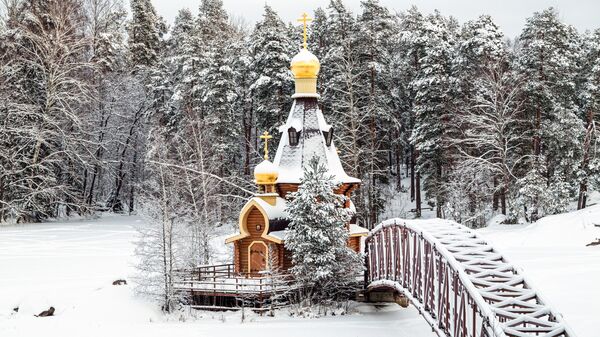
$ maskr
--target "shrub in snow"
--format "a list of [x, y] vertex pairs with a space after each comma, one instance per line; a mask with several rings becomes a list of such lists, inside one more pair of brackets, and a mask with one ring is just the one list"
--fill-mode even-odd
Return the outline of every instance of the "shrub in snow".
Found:
[[190, 227], [185, 225], [185, 219], [177, 214], [177, 201], [181, 198], [169, 184], [174, 178], [173, 172], [159, 167], [157, 173], [159, 177], [158, 181], [148, 182], [145, 186], [144, 195], [140, 197], [141, 203], [140, 214], [146, 219], [146, 224], [139, 228], [139, 239], [136, 243], [135, 255], [138, 259], [136, 280], [137, 286], [136, 291], [159, 301], [163, 310], [170, 313], [179, 303], [185, 303], [184, 295], [175, 291], [174, 286], [177, 270], [192, 266], [190, 250], [193, 245], [191, 241], [192, 233]]

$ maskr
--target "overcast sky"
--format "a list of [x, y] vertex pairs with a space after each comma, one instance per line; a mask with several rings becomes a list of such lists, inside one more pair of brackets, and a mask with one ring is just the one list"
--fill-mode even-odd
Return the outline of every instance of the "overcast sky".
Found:
[[[380, 0], [391, 10], [400, 12], [415, 4], [421, 11], [428, 12], [438, 8], [444, 15], [452, 15], [462, 22], [475, 18], [481, 14], [490, 14], [504, 31], [507, 37], [514, 37], [518, 35], [524, 24], [527, 17], [531, 16], [533, 12], [552, 6], [559, 9], [562, 20], [573, 25], [581, 31], [588, 29], [600, 28], [600, 0], [427, 0]], [[294, 20], [306, 11], [311, 14], [314, 9], [320, 6], [325, 8], [330, 0], [223, 0], [226, 9], [230, 15], [243, 17], [252, 23], [260, 19], [265, 2], [271, 5], [286, 22]], [[171, 24], [179, 9], [186, 7], [196, 12], [201, 0], [152, 0], [159, 14], [165, 18]], [[360, 0], [345, 0], [346, 6], [356, 13], [360, 11]]]

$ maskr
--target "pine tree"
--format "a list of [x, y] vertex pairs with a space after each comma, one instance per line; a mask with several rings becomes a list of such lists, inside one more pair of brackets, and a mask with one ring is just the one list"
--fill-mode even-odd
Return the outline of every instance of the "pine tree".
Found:
[[249, 177], [251, 173], [251, 169], [252, 165], [257, 163], [256, 149], [258, 136], [256, 135], [257, 129], [255, 112], [253, 108], [253, 94], [251, 88], [255, 76], [252, 67], [252, 59], [250, 53], [250, 44], [246, 31], [240, 31], [238, 34], [237, 43], [233, 43], [231, 47], [231, 53], [236, 56], [232, 61], [232, 67], [234, 70], [234, 81], [237, 87], [238, 98], [234, 105], [234, 110], [238, 112], [240, 119], [242, 136], [238, 142], [242, 143], [241, 152], [243, 171], [244, 177]]
[[378, 214], [383, 210], [383, 200], [379, 186], [383, 183], [387, 183], [386, 164], [389, 148], [387, 147], [389, 140], [388, 128], [382, 125], [394, 125], [396, 121], [392, 110], [393, 104], [391, 98], [391, 79], [388, 72], [391, 62], [391, 44], [397, 25], [395, 17], [390, 14], [388, 9], [382, 6], [378, 0], [367, 0], [361, 2], [362, 12], [358, 19], [360, 29], [358, 33], [360, 45], [358, 47], [361, 52], [360, 58], [363, 66], [366, 71], [363, 80], [363, 84], [368, 90], [364, 102], [364, 112], [368, 117], [368, 125], [369, 133], [366, 153], [368, 154], [363, 181], [363, 188], [367, 194], [366, 204], [369, 214], [366, 220], [367, 226], [374, 226], [378, 219]]
[[400, 25], [398, 53], [392, 64], [396, 69], [402, 69], [401, 73], [396, 75], [397, 83], [402, 83], [404, 87], [404, 102], [402, 106], [404, 110], [400, 117], [400, 122], [403, 127], [402, 133], [403, 143], [408, 146], [407, 155], [407, 168], [410, 179], [410, 200], [415, 202], [415, 213], [416, 217], [420, 217], [422, 204], [421, 193], [421, 174], [418, 172], [416, 163], [418, 156], [415, 143], [410, 140], [415, 126], [415, 110], [414, 112], [415, 99], [418, 89], [415, 85], [417, 76], [421, 68], [421, 61], [425, 53], [425, 48], [427, 41], [427, 37], [424, 30], [425, 24], [425, 18], [416, 7], [412, 6], [409, 10], [400, 15], [401, 24]]
[[[171, 85], [172, 94], [169, 98], [168, 107], [163, 118], [166, 118], [161, 123], [174, 132], [181, 128], [180, 124], [186, 114], [193, 111], [194, 105], [193, 88], [197, 80], [196, 68], [198, 63], [198, 58], [195, 53], [195, 39], [196, 29], [194, 19], [191, 11], [184, 9], [179, 11], [174, 23], [170, 38], [167, 42], [168, 50], [164, 60], [166, 72], [156, 80], [160, 82], [165, 82]], [[155, 88], [160, 88], [160, 83], [156, 83]]]
[[[328, 50], [321, 60], [322, 64], [327, 65], [319, 76], [319, 81], [323, 86], [322, 97], [323, 113], [328, 115], [335, 131], [336, 142], [339, 146], [341, 159], [348, 173], [352, 176], [363, 178], [367, 172], [368, 160], [369, 155], [366, 149], [369, 137], [369, 116], [364, 113], [368, 92], [364, 83], [366, 71], [362, 62], [355, 32], [359, 29], [356, 20], [350, 11], [349, 12], [340, 0], [330, 1], [328, 8], [327, 30]], [[368, 195], [364, 189], [359, 189], [354, 200], [360, 211], [357, 215], [360, 220], [366, 222], [370, 214], [367, 203]]]
[[129, 33], [129, 39], [128, 39], [130, 54], [130, 61], [133, 66], [144, 66], [149, 67], [155, 64], [158, 60], [158, 56], [159, 52], [161, 35], [164, 30], [162, 20], [158, 17], [150, 0], [131, 0], [130, 5], [131, 5], [132, 19], [128, 27]]
[[[193, 120], [200, 122], [205, 133], [205, 141], [213, 143], [206, 150], [204, 154], [213, 165], [213, 169], [217, 176], [231, 178], [238, 176], [242, 167], [242, 163], [239, 159], [240, 148], [240, 137], [242, 130], [241, 112], [235, 109], [236, 103], [239, 98], [237, 87], [235, 82], [237, 69], [233, 65], [237, 56], [235, 53], [237, 40], [234, 27], [229, 23], [229, 19], [221, 0], [204, 0], [201, 4], [198, 18], [196, 23], [197, 31], [196, 35], [199, 58], [199, 64], [197, 72], [198, 80], [193, 89], [193, 94], [196, 100]], [[229, 194], [222, 190], [223, 186], [219, 186], [218, 194]], [[225, 209], [221, 209], [224, 216], [229, 212]]]
[[506, 44], [504, 40], [504, 34], [490, 16], [486, 15], [482, 15], [478, 19], [466, 22], [462, 27], [458, 38], [457, 49], [458, 47], [457, 70], [460, 74], [460, 84], [463, 89], [460, 93], [465, 96], [472, 96], [468, 88], [464, 88], [470, 82], [466, 79], [478, 76], [497, 65], [502, 61], [506, 62], [508, 53]]
[[[324, 62], [327, 52], [339, 41], [329, 38], [332, 34], [329, 29], [329, 22], [326, 11], [320, 7], [314, 11], [314, 19], [308, 27], [309, 35], [309, 43], [311, 52], [320, 60], [323, 65], [327, 63]], [[322, 93], [327, 89], [326, 83], [330, 77], [330, 67], [321, 67], [317, 84], [317, 92]], [[324, 114], [328, 114], [330, 109], [326, 106], [327, 100], [321, 98], [321, 108]]]
[[424, 179], [424, 187], [427, 197], [435, 200], [437, 217], [442, 217], [442, 210], [445, 200], [445, 192], [444, 185], [447, 180], [449, 168], [448, 138], [450, 114], [452, 110], [453, 99], [452, 84], [454, 80], [451, 63], [455, 51], [454, 47], [455, 37], [451, 22], [437, 13], [428, 16], [423, 28], [424, 51], [416, 77], [411, 85], [415, 91], [415, 101], [413, 106], [415, 122], [411, 137], [411, 141], [418, 155], [416, 162], [418, 172]]
[[582, 144], [584, 136], [583, 122], [577, 115], [576, 96], [575, 91], [578, 68], [577, 60], [580, 52], [580, 43], [578, 35], [574, 28], [559, 21], [557, 11], [552, 8], [536, 13], [529, 19], [519, 39], [521, 46], [517, 57], [518, 70], [525, 79], [525, 92], [527, 99], [525, 108], [533, 131], [532, 147], [534, 160], [530, 163], [545, 179], [536, 181], [531, 178], [527, 183], [536, 183], [541, 185], [530, 190], [549, 190], [548, 198], [539, 197], [532, 199], [538, 204], [528, 207], [541, 213], [532, 213], [532, 221], [545, 214], [552, 214], [564, 210], [569, 200], [575, 193], [574, 186], [565, 191], [564, 183], [575, 179], [582, 156]]
[[456, 101], [450, 124], [455, 128], [449, 132], [450, 136], [458, 151], [452, 159], [456, 166], [450, 174], [450, 184], [455, 187], [446, 188], [454, 197], [454, 203], [463, 199], [466, 204], [464, 208], [448, 205], [453, 210], [448, 214], [459, 214], [474, 226], [482, 226], [492, 213], [489, 209], [491, 203], [494, 212], [501, 207], [501, 214], [507, 214], [506, 196], [514, 177], [511, 167], [511, 156], [516, 155], [518, 151], [507, 153], [504, 146], [515, 149], [515, 142], [523, 132], [519, 128], [520, 100], [519, 81], [515, 79], [508, 68], [509, 56], [503, 33], [490, 17], [485, 15], [463, 24], [457, 42], [457, 56], [453, 62], [453, 70], [456, 75], [454, 97]]
[[585, 208], [587, 204], [587, 197], [590, 187], [596, 190], [600, 188], [600, 154], [598, 146], [598, 137], [600, 133], [600, 28], [595, 31], [584, 35], [584, 47], [583, 60], [580, 75], [579, 97], [580, 115], [585, 122], [585, 134], [583, 144], [583, 156], [580, 168], [579, 177], [580, 182], [579, 186], [578, 209]]
[[[311, 51], [318, 59], [323, 60], [332, 43], [338, 42], [331, 38], [331, 33], [329, 30], [329, 23], [326, 11], [323, 8], [319, 7], [314, 12], [314, 17], [311, 24], [308, 27], [309, 31], [310, 47]], [[318, 77], [323, 78], [323, 74], [321, 71]], [[332, 0], [329, 7], [335, 2]]]
[[262, 20], [257, 23], [250, 37], [252, 62], [251, 67], [255, 75], [255, 79], [250, 88], [252, 95], [257, 128], [274, 134], [277, 127], [282, 124], [290, 107], [293, 84], [291, 74], [289, 70], [290, 57], [294, 49], [286, 26], [272, 8], [266, 5]]
[[207, 107], [204, 119], [206, 126], [214, 136], [213, 155], [218, 158], [219, 168], [219, 176], [223, 177], [237, 175], [241, 166], [238, 160], [240, 134], [241, 130], [241, 114], [234, 109], [238, 97], [234, 71], [231, 66], [232, 58], [228, 48], [204, 54], [206, 63], [200, 75], [205, 82], [200, 92], [203, 106]]
[[198, 45], [200, 49], [205, 48], [210, 48], [220, 41], [228, 40], [233, 35], [234, 31], [229, 22], [228, 14], [223, 7], [223, 0], [202, 0], [199, 7], [199, 15], [196, 24], [198, 31]]
[[287, 209], [291, 222], [287, 230], [285, 245], [291, 253], [293, 266], [290, 270], [298, 283], [304, 288], [312, 289], [317, 300], [324, 299], [335, 294], [341, 287], [353, 284], [356, 273], [362, 269], [360, 256], [347, 247], [348, 233], [346, 226], [350, 219], [349, 209], [343, 208], [345, 197], [334, 193], [335, 185], [331, 177], [327, 175], [327, 168], [319, 162], [317, 158], [312, 158], [306, 169], [298, 191], [290, 194], [290, 200]]

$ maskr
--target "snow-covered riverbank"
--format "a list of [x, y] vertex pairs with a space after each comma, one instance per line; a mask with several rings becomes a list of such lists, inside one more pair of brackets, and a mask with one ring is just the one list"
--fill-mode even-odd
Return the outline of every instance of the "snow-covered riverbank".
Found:
[[[46, 337], [141, 336], [232, 336], [236, 335], [253, 336], [309, 336], [313, 337], [338, 335], [347, 336], [395, 336], [420, 337], [433, 336], [429, 327], [414, 309], [402, 309], [395, 305], [379, 308], [368, 305], [358, 305], [351, 315], [309, 319], [292, 318], [280, 311], [274, 318], [249, 315], [245, 323], [241, 323], [240, 313], [218, 313], [194, 312], [198, 319], [187, 318], [185, 322], [179, 321], [179, 315], [164, 317], [153, 304], [134, 295], [131, 283], [126, 286], [113, 286], [112, 281], [123, 278], [130, 280], [133, 273], [133, 241], [136, 235], [134, 225], [142, 223], [139, 218], [122, 216], [106, 216], [99, 219], [0, 227], [0, 337], [26, 337], [42, 335]], [[32, 316], [51, 306], [56, 307], [56, 317], [38, 318]], [[19, 312], [12, 311], [18, 306]]]

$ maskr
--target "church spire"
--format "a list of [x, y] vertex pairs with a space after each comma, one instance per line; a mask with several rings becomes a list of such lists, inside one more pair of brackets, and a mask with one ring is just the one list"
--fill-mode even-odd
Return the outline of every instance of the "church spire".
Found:
[[273, 138], [271, 135], [269, 135], [268, 131], [265, 131], [259, 138], [263, 139], [265, 143], [264, 144], [264, 160], [269, 160], [269, 154], [268, 145], [268, 141]]
[[303, 13], [302, 17], [299, 19], [297, 19], [298, 22], [302, 22], [303, 24], [303, 48], [306, 49], [307, 49], [307, 23], [313, 20], [311, 19], [313, 18], [309, 18], [307, 13]]
[[317, 57], [308, 50], [308, 41], [307, 24], [312, 20], [305, 12], [298, 21], [303, 23], [303, 47], [297, 55], [295, 55], [291, 62], [291, 70], [294, 75], [295, 83], [295, 94], [291, 97], [295, 98], [300, 97], [319, 97], [316, 90], [317, 78], [320, 68], [320, 63]]

